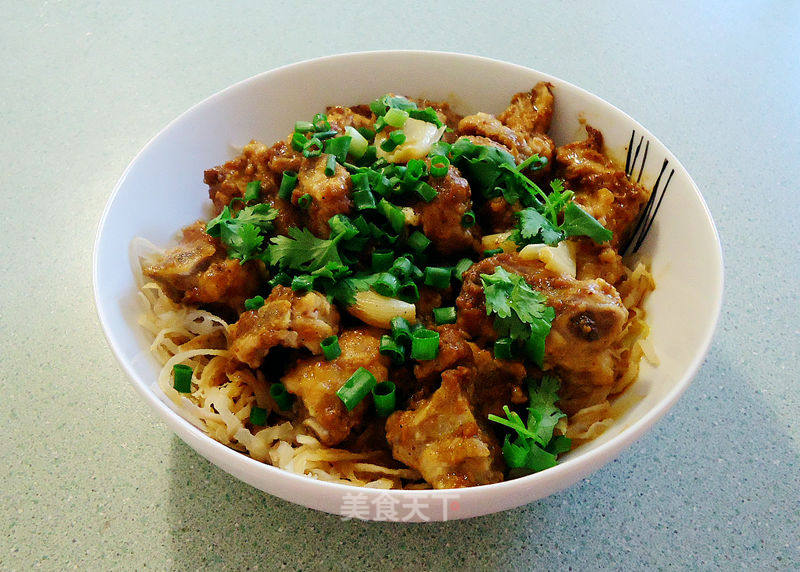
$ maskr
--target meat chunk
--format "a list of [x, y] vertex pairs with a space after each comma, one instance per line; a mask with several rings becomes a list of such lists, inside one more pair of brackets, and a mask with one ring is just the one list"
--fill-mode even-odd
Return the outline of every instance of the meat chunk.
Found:
[[479, 213], [482, 223], [486, 226], [488, 231], [492, 233], [499, 233], [507, 231], [515, 227], [517, 222], [515, 213], [522, 209], [521, 205], [518, 201], [512, 205], [508, 203], [504, 197], [500, 196], [485, 201], [479, 208]]
[[535, 134], [540, 133], [548, 133], [554, 110], [554, 97], [552, 91], [552, 84], [545, 82], [539, 82], [528, 92], [521, 92], [514, 95], [508, 107], [497, 117], [501, 122], [519, 133]]
[[252, 296], [257, 289], [260, 275], [259, 267], [256, 262], [250, 261], [242, 265], [238, 260], [228, 259], [225, 248], [218, 240], [205, 233], [205, 222], [200, 221], [183, 229], [181, 242], [169, 251], [158, 261], [144, 266], [143, 271], [144, 275], [158, 283], [173, 301], [189, 304], [202, 304], [221, 303], [237, 310], [243, 308], [244, 300]]
[[371, 328], [345, 330], [338, 339], [342, 354], [337, 358], [330, 361], [320, 357], [311, 357], [299, 360], [295, 366], [285, 375], [282, 381], [288, 391], [300, 397], [307, 415], [304, 422], [316, 433], [323, 444], [330, 446], [336, 445], [348, 437], [352, 429], [360, 424], [367, 407], [367, 401], [362, 401], [352, 411], [348, 411], [336, 393], [354, 372], [361, 367], [368, 369], [379, 383], [386, 380], [388, 375], [389, 358], [379, 353], [381, 331]]
[[521, 92], [514, 95], [511, 100], [510, 105], [497, 117], [503, 124], [524, 137], [528, 144], [532, 153], [548, 159], [548, 165], [540, 172], [548, 172], [554, 156], [555, 146], [551, 138], [547, 135], [551, 122], [554, 109], [554, 97], [552, 91], [552, 85], [546, 82], [539, 82], [528, 92]]
[[271, 205], [279, 212], [274, 222], [275, 227], [279, 234], [285, 234], [289, 227], [298, 225], [296, 209], [288, 202], [278, 197], [280, 178], [284, 170], [295, 168], [299, 165], [297, 157], [303, 158], [281, 140], [270, 148], [257, 141], [251, 141], [242, 151], [240, 155], [225, 164], [205, 171], [204, 180], [209, 187], [209, 195], [218, 213], [234, 199], [243, 197], [249, 182], [259, 181], [261, 186], [261, 201]]
[[464, 333], [454, 324], [435, 327], [440, 335], [438, 354], [436, 358], [419, 362], [414, 368], [414, 375], [421, 382], [426, 383], [437, 381], [441, 373], [459, 365], [472, 366], [474, 362], [473, 357], [473, 351], [466, 341]]
[[296, 205], [301, 196], [308, 194], [312, 197], [312, 201], [306, 212], [306, 226], [317, 236], [326, 238], [330, 235], [329, 218], [337, 214], [348, 214], [353, 207], [351, 198], [352, 182], [349, 174], [346, 169], [337, 163], [334, 174], [330, 177], [325, 174], [326, 155], [304, 160], [298, 175], [298, 181], [292, 195], [292, 202]]
[[[540, 82], [529, 92], [518, 93], [513, 96], [508, 107], [497, 117], [484, 113], [479, 113], [465, 117], [458, 125], [458, 135], [468, 135], [486, 138], [503, 146], [512, 154], [518, 163], [534, 154], [548, 159], [548, 164], [537, 173], [548, 173], [554, 156], [555, 146], [551, 138], [546, 134], [549, 129], [553, 113], [554, 100], [550, 83]], [[487, 144], [474, 141], [479, 144]]]
[[600, 131], [586, 125], [587, 137], [584, 141], [572, 143], [558, 148], [556, 152], [556, 164], [557, 174], [565, 180], [566, 186], [575, 192], [575, 202], [581, 205], [601, 223], [614, 233], [609, 245], [616, 249], [623, 243], [632, 224], [637, 218], [649, 196], [648, 192], [644, 187], [629, 180], [623, 170], [618, 168], [603, 152], [603, 137]]
[[375, 118], [369, 107], [365, 105], [360, 105], [352, 107], [336, 106], [327, 107], [326, 114], [331, 127], [340, 133], [344, 133], [347, 126], [351, 126], [357, 128], [368, 128], [372, 130]]
[[450, 166], [447, 174], [443, 177], [431, 177], [430, 182], [432, 187], [437, 190], [438, 194], [430, 203], [423, 202], [419, 203], [420, 218], [424, 233], [433, 243], [438, 252], [444, 254], [452, 254], [477, 248], [478, 244], [477, 235], [479, 231], [474, 227], [465, 228], [462, 224], [462, 218], [466, 212], [472, 209], [471, 191], [468, 183], [454, 166]]
[[520, 134], [505, 125], [494, 116], [483, 112], [464, 117], [459, 123], [458, 128], [459, 135], [470, 135], [486, 138], [500, 144], [510, 152], [518, 163], [531, 156], [533, 152], [527, 140]]
[[527, 374], [525, 366], [520, 361], [496, 359], [490, 351], [482, 349], [475, 344], [469, 343], [475, 370], [474, 380], [470, 392], [469, 399], [481, 419], [486, 419], [489, 414], [503, 416], [503, 405], [526, 403], [527, 399], [524, 383]]
[[546, 296], [548, 305], [554, 308], [555, 314], [551, 331], [546, 340], [545, 355], [546, 366], [582, 371], [591, 371], [609, 383], [613, 382], [613, 366], [608, 348], [618, 338], [629, 315], [617, 291], [604, 280], [578, 280], [566, 274], [558, 274], [546, 268], [544, 263], [539, 260], [522, 260], [517, 253], [500, 254], [477, 263], [464, 273], [462, 289], [456, 301], [458, 309], [458, 325], [470, 334], [484, 341], [496, 338], [492, 317], [486, 314], [485, 299], [480, 274], [493, 274], [498, 266], [522, 276], [531, 287]]
[[421, 400], [413, 410], [397, 411], [390, 416], [386, 424], [387, 438], [395, 458], [420, 472], [425, 480], [435, 488], [454, 488], [494, 483], [502, 480], [502, 468], [501, 451], [492, 434], [483, 429], [478, 423], [459, 379], [470, 374], [468, 368], [457, 368], [443, 372], [441, 385], [430, 398]]
[[237, 322], [229, 326], [229, 349], [236, 358], [254, 368], [258, 368], [272, 347], [279, 346], [294, 348], [304, 347], [316, 354], [321, 353], [320, 342], [338, 331], [339, 317], [337, 310], [323, 295], [312, 291], [300, 296], [289, 288], [279, 285], [274, 288], [262, 307], [242, 313]]

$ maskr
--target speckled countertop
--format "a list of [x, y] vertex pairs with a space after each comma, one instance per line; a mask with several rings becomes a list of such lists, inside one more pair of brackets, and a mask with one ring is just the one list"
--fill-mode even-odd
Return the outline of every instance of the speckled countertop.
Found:
[[[574, 2], [496, 2], [479, 10], [476, 3], [349, 3], [338, 9], [319, 3], [192, 3], [48, 2], [5, 3], [0, 24], [0, 184], [3, 238], [0, 250], [0, 375], [2, 381], [0, 445], [0, 568], [287, 568], [318, 569], [573, 568], [796, 568], [800, 566], [800, 374], [798, 198], [800, 163], [800, 4], [793, 2]], [[512, 511], [466, 521], [416, 525], [351, 522], [286, 503], [236, 481], [194, 453], [151, 415], [116, 363], [101, 332], [91, 297], [91, 251], [98, 220], [116, 179], [141, 146], [166, 123], [194, 103], [236, 81], [283, 64], [332, 53], [385, 48], [415, 48], [469, 52], [527, 65], [566, 79], [605, 98], [641, 121], [680, 158], [703, 192], [721, 233], [726, 262], [725, 305], [709, 357], [693, 384], [671, 412], [617, 460], [564, 492]]]

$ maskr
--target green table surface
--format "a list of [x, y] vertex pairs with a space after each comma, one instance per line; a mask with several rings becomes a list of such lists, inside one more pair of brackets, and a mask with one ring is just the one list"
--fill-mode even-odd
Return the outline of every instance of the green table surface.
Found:
[[[312, 2], [3, 2], [0, 20], [0, 192], [2, 196], [0, 255], [0, 569], [165, 569], [398, 569], [797, 568], [800, 564], [800, 482], [799, 267], [797, 230], [800, 217], [800, 2], [654, 2], [625, 0], [617, 2], [350, 2], [343, 4]], [[708, 357], [693, 384], [670, 413], [619, 458], [568, 490], [518, 509], [465, 521], [414, 525], [349, 521], [293, 505], [240, 483], [194, 453], [153, 416], [134, 391], [106, 345], [92, 301], [91, 268], [93, 240], [102, 209], [125, 166], [154, 133], [189, 106], [232, 83], [277, 66], [332, 53], [393, 48], [429, 49], [473, 53], [533, 67], [591, 90], [641, 121], [679, 157], [704, 193], [721, 235], [727, 267], [723, 314]]]

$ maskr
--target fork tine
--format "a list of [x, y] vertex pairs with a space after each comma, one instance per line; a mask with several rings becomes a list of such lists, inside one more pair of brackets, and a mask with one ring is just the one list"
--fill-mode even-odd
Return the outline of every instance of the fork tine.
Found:
[[637, 183], [638, 183], [642, 180], [641, 179], [643, 172], [644, 167], [646, 163], [648, 151], [649, 151], [649, 139], [646, 143], [642, 161], [637, 179]]
[[636, 130], [632, 130], [631, 137], [628, 146], [627, 151], [626, 164], [625, 168], [626, 176], [629, 176], [632, 171], [631, 166], [631, 157]]
[[[674, 173], [674, 169], [672, 169], [665, 184], [652, 215], [647, 225], [639, 239], [633, 251], [636, 253], [647, 235], [660, 208], [662, 202], [665, 196], [670, 182]], [[665, 160], [665, 165], [666, 167], [667, 160]]]

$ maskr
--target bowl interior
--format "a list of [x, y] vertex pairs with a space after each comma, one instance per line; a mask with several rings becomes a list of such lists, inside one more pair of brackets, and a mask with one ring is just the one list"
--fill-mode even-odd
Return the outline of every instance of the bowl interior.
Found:
[[[648, 320], [660, 365], [654, 368], [643, 362], [639, 379], [625, 394], [618, 422], [598, 439], [569, 453], [558, 467], [521, 479], [467, 490], [424, 492], [433, 499], [459, 496], [459, 512], [445, 518], [470, 517], [520, 505], [564, 488], [611, 459], [662, 416], [687, 386], [706, 353], [721, 305], [722, 263], [719, 241], [710, 215], [691, 178], [669, 151], [643, 127], [608, 103], [572, 85], [536, 71], [506, 63], [471, 56], [425, 52], [378, 52], [328, 57], [297, 64], [255, 76], [213, 96], [183, 114], [152, 139], [126, 169], [108, 203], [96, 238], [94, 276], [96, 303], [109, 343], [139, 392], [186, 442], [225, 470], [259, 488], [301, 504], [331, 512], [341, 512], [343, 495], [355, 489], [304, 478], [258, 463], [213, 441], [180, 417], [154, 385], [159, 366], [147, 349], [150, 341], [135, 321], [139, 312], [128, 250], [133, 237], [143, 237], [159, 245], [169, 245], [180, 228], [210, 213], [202, 171], [235, 156], [236, 150], [254, 138], [269, 144], [289, 133], [296, 119], [308, 118], [328, 105], [365, 103], [388, 91], [449, 102], [458, 112], [500, 112], [514, 93], [529, 89], [538, 81], [551, 81], [557, 102], [551, 132], [557, 144], [584, 138], [583, 120], [602, 131], [610, 154], [623, 163], [632, 132], [650, 142], [641, 182], [652, 187], [666, 159], [668, 172], [674, 171], [658, 217], [638, 256], [649, 261], [658, 287], [647, 302]], [[398, 499], [423, 492], [391, 491]], [[366, 490], [363, 495], [386, 494]]]

